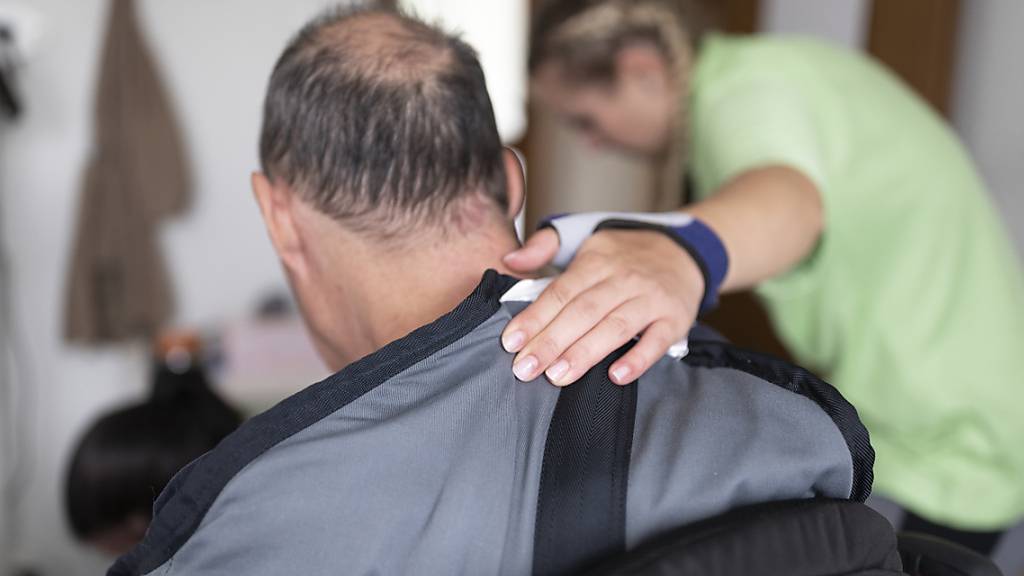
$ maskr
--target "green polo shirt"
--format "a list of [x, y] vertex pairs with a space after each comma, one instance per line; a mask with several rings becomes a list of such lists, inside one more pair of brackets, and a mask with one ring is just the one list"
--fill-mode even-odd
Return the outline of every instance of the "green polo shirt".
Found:
[[877, 452], [875, 488], [929, 519], [964, 529], [1000, 529], [1024, 516], [1024, 312], [1024, 280], [1018, 258], [967, 152], [945, 122], [893, 75], [866, 57], [808, 39], [709, 37], [701, 49], [693, 79], [691, 103], [691, 169], [699, 196], [706, 196], [743, 171], [766, 165], [790, 165], [817, 183], [825, 207], [826, 229], [815, 251], [795, 269], [758, 287], [778, 331], [800, 362], [824, 373], [857, 407], [869, 429]]

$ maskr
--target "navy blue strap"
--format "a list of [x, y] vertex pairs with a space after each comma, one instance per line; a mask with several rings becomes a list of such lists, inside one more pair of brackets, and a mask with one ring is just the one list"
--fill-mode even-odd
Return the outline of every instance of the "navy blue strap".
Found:
[[719, 292], [728, 270], [729, 262], [728, 254], [719, 236], [709, 227], [697, 218], [688, 225], [671, 229], [681, 241], [682, 246], [694, 257], [704, 274], [705, 280], [705, 293], [701, 305], [700, 312], [704, 313], [717, 306]]

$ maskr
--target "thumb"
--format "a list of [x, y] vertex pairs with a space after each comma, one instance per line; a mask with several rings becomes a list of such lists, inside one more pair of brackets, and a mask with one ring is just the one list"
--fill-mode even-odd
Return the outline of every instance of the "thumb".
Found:
[[538, 270], [550, 263], [557, 253], [559, 248], [559, 238], [557, 232], [550, 228], [544, 228], [531, 236], [523, 247], [509, 253], [503, 257], [503, 262], [511, 270], [515, 272], [530, 272]]

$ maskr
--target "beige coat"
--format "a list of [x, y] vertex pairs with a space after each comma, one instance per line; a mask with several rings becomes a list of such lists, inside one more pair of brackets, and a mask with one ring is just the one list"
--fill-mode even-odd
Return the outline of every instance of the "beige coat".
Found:
[[85, 176], [80, 202], [77, 233], [67, 292], [66, 335], [69, 340], [93, 343], [118, 341], [138, 336], [151, 337], [167, 321], [172, 309], [171, 289], [158, 241], [159, 223], [166, 217], [183, 212], [189, 202], [189, 176], [181, 138], [154, 64], [138, 28], [133, 0], [112, 0], [96, 104], [95, 148]]

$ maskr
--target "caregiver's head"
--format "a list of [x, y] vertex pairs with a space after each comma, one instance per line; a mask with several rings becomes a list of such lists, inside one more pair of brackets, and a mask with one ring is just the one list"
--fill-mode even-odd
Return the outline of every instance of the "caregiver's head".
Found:
[[660, 154], [669, 144], [683, 107], [699, 17], [690, 2], [682, 0], [549, 0], [541, 5], [532, 27], [529, 61], [534, 93], [544, 104], [550, 106], [597, 145], [606, 145], [645, 155]]

